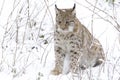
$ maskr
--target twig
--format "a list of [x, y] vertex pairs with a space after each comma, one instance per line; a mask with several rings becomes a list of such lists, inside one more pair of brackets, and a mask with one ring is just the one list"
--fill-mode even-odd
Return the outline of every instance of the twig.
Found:
[[[95, 6], [92, 4], [87, 0], [85, 0], [87, 3], [94, 7], [96, 7], [96, 9], [97, 9], [110, 17], [117, 25], [117, 28], [116, 26], [112, 24], [120, 33], [120, 28], [119, 30], [120, 26], [114, 17], [113, 17], [108, 13]], [[109, 23], [113, 23], [111, 21], [107, 20], [104, 21], [108, 21]], [[114, 6], [113, 5], [113, 7], [114, 7]]]
[[[119, 24], [114, 20], [117, 25], [117, 26], [113, 24], [110, 20], [106, 19], [97, 13], [97, 12], [94, 12], [96, 15], [105, 21], [109, 23], [116, 28], [117, 31], [119, 31], [120, 33], [119, 26], [120, 26]], [[88, 7], [78, 2], [75, 2], [78, 3], [80, 5], [86, 8], [92, 12], [94, 11], [92, 10]], [[100, 9], [96, 7], [96, 9]], [[103, 11], [103, 12], [105, 12]], [[118, 26], [118, 27], [117, 27]]]
[[4, 7], [5, 1], [6, 0], [3, 0], [2, 5], [0, 11], [0, 16]]

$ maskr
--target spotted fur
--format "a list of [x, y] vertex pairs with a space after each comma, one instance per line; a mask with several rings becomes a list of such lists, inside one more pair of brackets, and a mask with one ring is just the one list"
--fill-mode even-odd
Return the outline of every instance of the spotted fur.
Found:
[[78, 19], [77, 20], [75, 9], [75, 4], [73, 8], [69, 9], [59, 9], [55, 4], [56, 16], [56, 27], [54, 33], [54, 39], [55, 57], [55, 68], [50, 72], [54, 75], [64, 74], [68, 74], [70, 72], [75, 73], [78, 69], [79, 68], [83, 70], [84, 70], [90, 67], [95, 67], [99, 65], [103, 62], [105, 58], [104, 57], [104, 52], [102, 46], [99, 41], [95, 38], [93, 36], [84, 25], [82, 25]]

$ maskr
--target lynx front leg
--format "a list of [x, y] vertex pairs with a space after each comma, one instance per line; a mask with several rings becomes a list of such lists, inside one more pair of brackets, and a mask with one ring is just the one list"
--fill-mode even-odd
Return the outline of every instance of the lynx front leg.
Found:
[[57, 47], [56, 45], [55, 50], [55, 60], [56, 58], [55, 63], [55, 67], [51, 72], [51, 74], [56, 75], [58, 75], [62, 73], [63, 66], [64, 56], [64, 52], [62, 48], [61, 47]]
[[70, 71], [73, 73], [75, 73], [77, 70], [79, 66], [79, 60], [80, 56], [79, 52], [71, 50], [70, 53]]

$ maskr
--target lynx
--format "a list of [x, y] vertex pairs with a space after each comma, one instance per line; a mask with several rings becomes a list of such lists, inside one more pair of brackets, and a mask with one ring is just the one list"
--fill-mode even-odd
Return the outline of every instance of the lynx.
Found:
[[99, 41], [95, 38], [93, 36], [84, 25], [82, 25], [80, 21], [77, 19], [75, 9], [76, 5], [74, 3], [74, 7], [69, 9], [59, 9], [55, 4], [56, 16], [56, 27], [54, 31], [54, 41], [55, 59], [55, 67], [51, 72], [51, 74], [55, 75], [64, 74], [68, 74], [70, 72], [75, 73], [79, 70], [78, 69], [84, 70], [90, 67], [94, 67], [98, 66], [103, 63], [103, 62], [105, 59], [104, 52], [102, 46]]

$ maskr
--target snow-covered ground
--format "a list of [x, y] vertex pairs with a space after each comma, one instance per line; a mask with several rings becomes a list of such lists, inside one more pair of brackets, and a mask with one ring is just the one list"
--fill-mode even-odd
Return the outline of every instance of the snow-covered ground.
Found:
[[[0, 80], [120, 80], [120, 34], [118, 30], [114, 27], [119, 27], [116, 23], [120, 24], [120, 5], [119, 0], [116, 0], [116, 5], [115, 3], [114, 8], [110, 1], [109, 4], [104, 0], [82, 0], [84, 1], [78, 0], [0, 0]], [[99, 67], [88, 69], [84, 71], [81, 71], [79, 74], [75, 75], [71, 74], [65, 75], [62, 74], [58, 76], [54, 76], [50, 74], [50, 69], [51, 71], [54, 67], [54, 59], [55, 61], [54, 54], [53, 33], [55, 22], [55, 13], [54, 6], [56, 3], [59, 8], [72, 8], [74, 3], [76, 3], [76, 11], [78, 19], [84, 24], [97, 39], [99, 39], [104, 49], [105, 54], [106, 56], [106, 60], [104, 64]]]

